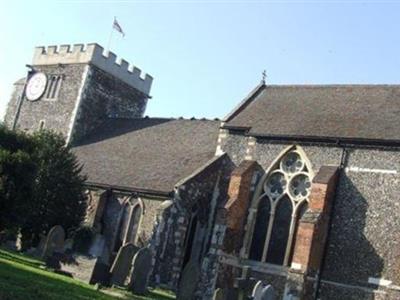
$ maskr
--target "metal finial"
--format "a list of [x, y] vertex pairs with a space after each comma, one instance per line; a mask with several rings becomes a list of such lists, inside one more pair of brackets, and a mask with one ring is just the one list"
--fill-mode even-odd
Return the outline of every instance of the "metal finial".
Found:
[[267, 73], [266, 75], [266, 71], [265, 69], [262, 73], [262, 83], [265, 84], [266, 83]]

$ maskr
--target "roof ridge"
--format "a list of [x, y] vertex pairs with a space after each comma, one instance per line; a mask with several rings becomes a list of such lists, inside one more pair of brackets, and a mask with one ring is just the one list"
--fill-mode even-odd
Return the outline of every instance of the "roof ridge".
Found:
[[176, 118], [160, 117], [153, 117], [145, 116], [143, 117], [109, 117], [105, 120], [107, 121], [120, 120], [173, 120]]
[[303, 137], [308, 136], [316, 136], [321, 138], [330, 137], [341, 139], [394, 140], [400, 142], [400, 135], [397, 128], [400, 118], [398, 111], [400, 107], [400, 85], [356, 85], [267, 85], [263, 93], [259, 95], [251, 104], [226, 124], [223, 128], [246, 131], [249, 135], [256, 134]]
[[253, 102], [253, 101], [266, 87], [266, 85], [262, 82], [261, 82], [236, 106], [221, 120], [224, 122], [228, 122], [238, 115], [238, 114], [246, 108], [249, 104]]
[[146, 116], [142, 117], [137, 117], [133, 118], [129, 117], [110, 117], [106, 119], [106, 122], [116, 120], [129, 120], [133, 121], [150, 120], [172, 120], [170, 121], [176, 120], [195, 121], [220, 121], [219, 117], [214, 118], [210, 118], [202, 117], [201, 118], [197, 117], [192, 117], [188, 118], [182, 117], [155, 117]]

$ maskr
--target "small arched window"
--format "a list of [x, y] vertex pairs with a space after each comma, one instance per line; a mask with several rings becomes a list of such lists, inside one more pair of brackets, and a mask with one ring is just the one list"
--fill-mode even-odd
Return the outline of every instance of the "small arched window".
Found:
[[311, 190], [311, 182], [314, 175], [310, 165], [304, 153], [300, 147], [291, 147], [277, 158], [260, 182], [256, 190], [252, 203], [251, 210], [256, 209], [256, 215], [255, 219], [249, 220], [251, 229], [246, 240], [250, 242], [250, 246], [248, 256], [251, 259], [269, 263], [288, 266], [290, 262], [292, 254], [293, 242], [294, 235], [297, 230], [299, 220], [308, 208], [309, 195]]

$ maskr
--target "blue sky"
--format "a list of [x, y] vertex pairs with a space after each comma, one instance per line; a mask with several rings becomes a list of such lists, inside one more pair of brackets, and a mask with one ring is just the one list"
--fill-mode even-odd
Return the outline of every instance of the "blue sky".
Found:
[[0, 65], [0, 119], [3, 114], [12, 89], [12, 83], [25, 74], [25, 64], [30, 63], [34, 46], [97, 42], [102, 45], [107, 44], [113, 19], [115, 15], [126, 33], [125, 39], [115, 33], [111, 45], [111, 50], [153, 76], [154, 80], [147, 114], [151, 116], [176, 117], [223, 117], [260, 82], [263, 69], [267, 71], [267, 84], [385, 83], [399, 83], [400, 61], [400, 1], [194, 1], [34, 1], [0, 0], [0, 26], [1, 30]]

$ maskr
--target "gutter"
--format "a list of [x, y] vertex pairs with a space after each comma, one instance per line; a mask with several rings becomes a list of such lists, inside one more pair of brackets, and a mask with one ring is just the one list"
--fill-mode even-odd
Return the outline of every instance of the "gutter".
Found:
[[245, 131], [244, 134], [246, 136], [284, 142], [287, 141], [299, 142], [320, 143], [336, 145], [349, 146], [354, 145], [377, 146], [400, 147], [400, 140], [381, 140], [377, 139], [355, 138], [331, 137], [306, 136], [282, 135], [275, 135], [252, 132], [248, 132], [251, 127], [242, 127], [225, 125], [221, 128], [236, 131]]
[[87, 181], [86, 180], [85, 185], [93, 187], [102, 188], [108, 190], [115, 190], [123, 192], [127, 192], [135, 194], [139, 196], [148, 196], [153, 197], [159, 199], [167, 199], [165, 198], [171, 199], [173, 196], [174, 192], [172, 191], [168, 192], [149, 189], [144, 189], [140, 188], [130, 187], [114, 185], [104, 184]]

